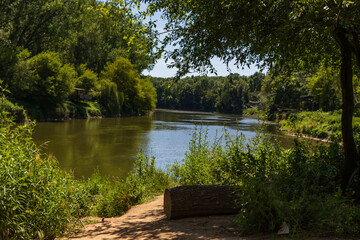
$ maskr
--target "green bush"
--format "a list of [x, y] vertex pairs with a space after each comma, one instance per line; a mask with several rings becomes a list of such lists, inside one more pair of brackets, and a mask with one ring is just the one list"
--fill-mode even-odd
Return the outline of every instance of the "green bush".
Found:
[[9, 85], [10, 89], [17, 99], [25, 101], [34, 105], [38, 105], [46, 112], [54, 110], [57, 106], [59, 104], [64, 102], [75, 86], [76, 78], [76, 73], [73, 67], [67, 64], [63, 64], [58, 54], [53, 52], [43, 52], [33, 57], [30, 57], [30, 53], [25, 50], [19, 54], [19, 61], [16, 66], [16, 72], [11, 85]]
[[[6, 113], [7, 116], [16, 122], [24, 122], [28, 117], [24, 108], [15, 103], [15, 104], [4, 97], [0, 97], [0, 109], [3, 109], [4, 113]], [[0, 83], [1, 85], [1, 81], [0, 79]]]
[[315, 231], [319, 235], [342, 235], [347, 234], [355, 236], [360, 235], [359, 223], [360, 219], [358, 203], [352, 200], [352, 189], [345, 193], [339, 192], [339, 186], [336, 181], [341, 165], [344, 160], [343, 148], [337, 143], [326, 145], [319, 144], [314, 146], [296, 140], [293, 148], [285, 150], [271, 137], [264, 135], [259, 135], [248, 141], [240, 134], [233, 136], [228, 135], [225, 131], [211, 143], [207, 137], [207, 131], [202, 128], [196, 128], [187, 153], [183, 161], [174, 165], [171, 170], [176, 179], [182, 184], [228, 184], [236, 186], [239, 197], [237, 203], [241, 209], [237, 219], [241, 233], [272, 232], [277, 231], [282, 222], [286, 221], [292, 233], [297, 233], [307, 231]]
[[[22, 125], [16, 125], [9, 117], [2, 104], [0, 108], [0, 231], [0, 239], [51, 239], [72, 232], [78, 225], [78, 219], [91, 214], [104, 217], [110, 217], [122, 214], [133, 205], [144, 201], [163, 192], [165, 188], [171, 186], [173, 181], [169, 174], [155, 168], [155, 162], [152, 157], [151, 161], [147, 156], [139, 155], [134, 168], [126, 179], [110, 179], [102, 177], [97, 172], [88, 180], [74, 180], [73, 175], [61, 170], [55, 158], [51, 155], [42, 154], [32, 140], [33, 122], [27, 122]], [[2, 95], [1, 99], [6, 100]], [[91, 108], [96, 106], [92, 104]]]
[[32, 126], [28, 124], [16, 126], [8, 120], [6, 123], [2, 117], [0, 132], [0, 160], [0, 236], [4, 239], [51, 239], [67, 230], [75, 221], [80, 209], [78, 204], [73, 197], [73, 193], [77, 191], [72, 175], [61, 171], [55, 159], [51, 156], [42, 155], [31, 140]]
[[92, 215], [103, 217], [111, 217], [123, 214], [125, 212], [133, 205], [141, 203], [163, 193], [166, 188], [171, 186], [175, 183], [171, 176], [167, 173], [155, 168], [155, 163], [154, 158], [149, 159], [149, 157], [139, 153], [133, 169], [126, 179], [111, 178], [101, 177], [100, 173], [96, 173], [84, 183], [90, 198], [90, 202], [92, 202], [90, 211]]
[[100, 105], [101, 105], [103, 110], [101, 111], [107, 116], [117, 116], [122, 112], [122, 108], [124, 103], [124, 95], [123, 93], [118, 91], [118, 88], [116, 84], [110, 81], [103, 80], [101, 86], [101, 95], [99, 101]]
[[76, 87], [82, 88], [86, 90], [86, 91], [93, 90], [97, 90], [100, 88], [98, 79], [97, 74], [90, 70], [85, 67], [85, 65], [80, 65], [80, 66], [77, 70], [77, 72], [79, 77], [76, 84]]
[[[155, 108], [156, 98], [156, 91], [149, 79], [141, 79], [140, 75], [133, 66], [128, 59], [123, 58], [119, 58], [115, 61], [107, 65], [102, 73], [102, 79], [116, 84], [114, 87], [109, 83], [103, 88], [102, 93], [105, 97], [102, 96], [102, 104], [108, 108], [113, 109], [107, 106], [111, 104], [108, 98], [115, 99], [121, 99], [121, 113], [130, 114], [147, 112]], [[115, 86], [117, 87], [117, 91], [115, 90]]]

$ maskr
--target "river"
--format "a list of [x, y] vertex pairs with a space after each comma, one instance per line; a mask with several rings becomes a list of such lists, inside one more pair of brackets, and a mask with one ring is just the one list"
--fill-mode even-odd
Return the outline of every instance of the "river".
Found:
[[[244, 117], [236, 115], [232, 115], [198, 112], [166, 110], [157, 110], [149, 116], [93, 119], [78, 119], [61, 122], [38, 122], [33, 135], [35, 141], [45, 152], [55, 155], [64, 170], [73, 170], [76, 178], [89, 177], [96, 169], [103, 175], [125, 177], [132, 167], [137, 155], [141, 151], [145, 154], [155, 157], [157, 167], [163, 168], [183, 158], [188, 147], [195, 126], [203, 125], [207, 126], [209, 138], [213, 138], [216, 134], [220, 134], [224, 127], [232, 134], [236, 134], [237, 129], [248, 139], [254, 137], [259, 126], [258, 119]], [[288, 145], [291, 139], [282, 137], [282, 142]], [[274, 131], [274, 127], [270, 127], [270, 131]]]

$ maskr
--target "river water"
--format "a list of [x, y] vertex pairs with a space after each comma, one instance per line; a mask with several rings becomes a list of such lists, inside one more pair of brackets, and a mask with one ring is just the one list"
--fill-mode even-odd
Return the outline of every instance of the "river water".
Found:
[[[62, 122], [47, 122], [37, 123], [33, 136], [35, 141], [45, 152], [55, 155], [64, 170], [73, 170], [76, 178], [89, 177], [96, 169], [103, 175], [125, 177], [132, 167], [137, 155], [141, 151], [145, 154], [155, 157], [156, 165], [161, 168], [183, 159], [188, 148], [194, 128], [201, 125], [207, 126], [209, 138], [213, 138], [216, 134], [220, 135], [224, 127], [232, 134], [236, 134], [237, 129], [248, 139], [254, 137], [259, 126], [258, 119], [244, 117], [236, 115], [229, 115], [199, 112], [164, 110], [157, 110], [149, 116], [94, 119], [79, 119]], [[282, 138], [283, 144], [290, 144], [291, 138]], [[269, 131], [274, 131], [275, 127], [268, 127]]]

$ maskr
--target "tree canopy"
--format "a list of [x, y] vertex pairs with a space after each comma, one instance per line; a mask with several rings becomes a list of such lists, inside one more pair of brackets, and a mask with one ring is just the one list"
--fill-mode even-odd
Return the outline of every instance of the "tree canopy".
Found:
[[[125, 2], [88, 0], [68, 0], [64, 1], [52, 0], [6, 0], [0, 2], [0, 77], [2, 84], [7, 86], [13, 101], [19, 101], [25, 105], [29, 104], [40, 109], [46, 115], [50, 115], [51, 110], [55, 113], [60, 112], [56, 108], [62, 109], [68, 98], [74, 101], [80, 100], [76, 97], [75, 86], [80, 91], [91, 92], [91, 100], [100, 100], [104, 113], [111, 115], [118, 115], [122, 113], [141, 113], [151, 110], [155, 107], [155, 91], [148, 79], [141, 79], [139, 72], [147, 68], [151, 68], [158, 55], [154, 50], [156, 42], [151, 26], [135, 16]], [[127, 62], [122, 70], [123, 74], [133, 75], [121, 80], [128, 86], [125, 90], [120, 88], [116, 78], [112, 79], [100, 73], [108, 71], [104, 67], [120, 61]], [[129, 99], [128, 95], [139, 96], [135, 101], [135, 97]], [[129, 109], [124, 109], [123, 104]]]
[[234, 59], [238, 65], [254, 63], [261, 67], [269, 67], [278, 71], [288, 71], [313, 68], [321, 62], [327, 65], [331, 65], [340, 70], [340, 77], [343, 107], [342, 116], [342, 132], [346, 158], [340, 178], [341, 186], [345, 189], [359, 162], [359, 158], [353, 136], [352, 125], [352, 117], [354, 109], [354, 102], [352, 76], [353, 57], [360, 66], [360, 45], [359, 41], [360, 27], [360, 3], [356, 1], [342, 0], [297, 0], [293, 1], [273, 0], [242, 0], [238, 1], [230, 0], [183, 0], [179, 1], [165, 0], [141, 0], [148, 5], [148, 13], [152, 14], [157, 11], [163, 11], [163, 18], [167, 20], [166, 30], [169, 32], [163, 43], [178, 46], [175, 50], [167, 53], [167, 58], [175, 60], [171, 66], [179, 68], [178, 74], [182, 75], [192, 70], [203, 71], [210, 67], [210, 71], [214, 70], [210, 61], [215, 55], [227, 63]]

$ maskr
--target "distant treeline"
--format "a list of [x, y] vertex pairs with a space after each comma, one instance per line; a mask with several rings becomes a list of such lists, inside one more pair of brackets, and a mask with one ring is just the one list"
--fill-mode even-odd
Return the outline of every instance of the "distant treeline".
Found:
[[98, 103], [97, 107], [104, 115], [136, 114], [148, 111], [155, 107], [155, 91], [150, 81], [140, 77], [140, 72], [153, 64], [156, 57], [153, 51], [155, 43], [150, 27], [134, 20], [130, 11], [115, 3], [104, 2], [93, 0], [71, 0], [67, 1], [47, 0], [34, 0], [30, 1], [14, 0], [0, 3], [0, 77], [2, 84], [11, 92], [6, 95], [13, 102], [24, 106], [34, 118], [61, 117], [77, 114], [68, 101], [68, 96], [73, 93], [75, 88], [81, 88], [84, 93], [91, 95]]
[[242, 114], [243, 110], [252, 98], [251, 93], [258, 92], [261, 90], [261, 84], [265, 76], [263, 73], [256, 73], [253, 75], [248, 77], [237, 74], [232, 74], [227, 77], [210, 77], [204, 76], [192, 77], [188, 77], [175, 81], [171, 78], [152, 78], [151, 80], [156, 88], [158, 99], [157, 107], [162, 108], [206, 111], [214, 111], [224, 113], [231, 113]]
[[[264, 112], [269, 120], [274, 120], [279, 113], [298, 111], [313, 111], [317, 110], [328, 111], [340, 110], [342, 102], [340, 86], [336, 69], [320, 66], [317, 70], [295, 73], [291, 75], [275, 75], [270, 72], [266, 75], [258, 72], [250, 76], [241, 76], [238, 74], [231, 74], [226, 77], [206, 77], [208, 76], [188, 77], [176, 81], [171, 78], [150, 78], [156, 88], [159, 108], [210, 111], [241, 114], [246, 108], [248, 113], [254, 112], [251, 109], [259, 109]], [[360, 99], [360, 81], [357, 75], [353, 75], [355, 99]], [[356, 112], [359, 116], [359, 107]]]

